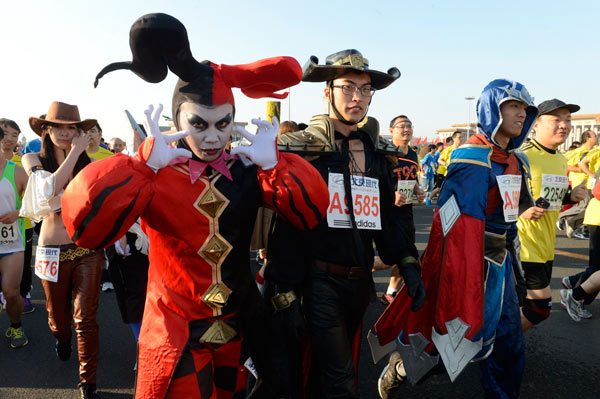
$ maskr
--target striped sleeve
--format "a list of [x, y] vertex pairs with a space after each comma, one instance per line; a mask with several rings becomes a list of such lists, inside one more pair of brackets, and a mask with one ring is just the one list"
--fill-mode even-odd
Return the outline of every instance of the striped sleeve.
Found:
[[309, 230], [313, 228], [324, 218], [329, 202], [329, 197], [327, 185], [315, 168], [299, 156], [291, 153], [279, 153], [279, 160], [275, 168], [265, 171], [259, 168], [258, 177], [262, 190], [262, 198], [266, 205], [273, 209], [284, 219], [300, 229]]
[[62, 217], [69, 236], [79, 246], [92, 249], [98, 249], [107, 247], [125, 234], [129, 228], [139, 217], [152, 197], [154, 172], [141, 161], [122, 154], [118, 154], [109, 158], [94, 162], [85, 167], [66, 187], [62, 200]]

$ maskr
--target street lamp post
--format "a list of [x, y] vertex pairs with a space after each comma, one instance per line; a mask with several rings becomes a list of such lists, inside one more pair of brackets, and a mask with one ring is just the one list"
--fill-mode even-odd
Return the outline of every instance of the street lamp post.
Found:
[[472, 128], [471, 121], [471, 101], [475, 99], [476, 98], [472, 96], [468, 96], [464, 99], [468, 101], [468, 109], [469, 113], [468, 126], [467, 139], [469, 138], [471, 131], [471, 126]]

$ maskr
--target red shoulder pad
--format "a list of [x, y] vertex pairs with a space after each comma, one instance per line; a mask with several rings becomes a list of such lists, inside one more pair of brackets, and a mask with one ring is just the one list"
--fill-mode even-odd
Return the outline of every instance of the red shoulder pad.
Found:
[[285, 219], [298, 228], [305, 230], [309, 230], [315, 227], [325, 216], [329, 203], [329, 195], [327, 185], [317, 170], [309, 163], [298, 155], [290, 153], [279, 153], [279, 159], [275, 168], [266, 171], [259, 169], [258, 177], [263, 193], [263, 201]]
[[154, 172], [143, 163], [123, 154], [118, 155], [91, 163], [78, 173], [66, 188], [62, 200], [62, 217], [67, 231], [72, 240], [79, 245], [86, 248], [97, 249], [107, 247], [124, 235], [129, 228], [141, 214], [152, 197]]

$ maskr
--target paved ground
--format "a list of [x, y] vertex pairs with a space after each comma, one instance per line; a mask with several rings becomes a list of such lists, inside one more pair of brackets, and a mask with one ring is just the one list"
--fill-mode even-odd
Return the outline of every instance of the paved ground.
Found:
[[[594, 399], [600, 396], [600, 300], [596, 301], [588, 308], [596, 317], [577, 323], [573, 322], [561, 307], [558, 292], [561, 278], [583, 268], [587, 262], [579, 258], [587, 256], [588, 242], [568, 239], [561, 232], [557, 241], [557, 248], [563, 254], [556, 257], [552, 286], [553, 290], [554, 308], [550, 319], [526, 334], [527, 360], [521, 398], [532, 398], [556, 399], [575, 396], [579, 399]], [[75, 353], [70, 361], [63, 363], [58, 360], [54, 351], [54, 340], [47, 327], [43, 293], [38, 279], [34, 276], [35, 288], [32, 295], [38, 310], [22, 318], [31, 343], [27, 347], [12, 351], [5, 342], [0, 341], [0, 399], [43, 398], [71, 399], [77, 397], [77, 363]], [[99, 316], [101, 353], [98, 372], [98, 385], [102, 398], [131, 398], [134, 380], [135, 344], [131, 331], [121, 321], [113, 293], [101, 293]], [[405, 384], [393, 398], [451, 398], [484, 397], [479, 382], [479, 370], [477, 366], [469, 366], [453, 385], [445, 375], [434, 376], [416, 388]], [[377, 379], [385, 361], [373, 366], [367, 344], [362, 345], [360, 372], [361, 398], [378, 398], [376, 386]], [[420, 204], [415, 210], [419, 251], [423, 250], [427, 239], [432, 212]], [[369, 307], [364, 323], [365, 331], [370, 328], [384, 308], [381, 303], [374, 303]], [[384, 291], [387, 285], [387, 270], [374, 274], [378, 291]], [[3, 312], [0, 316], [0, 325], [4, 329], [8, 318]]]

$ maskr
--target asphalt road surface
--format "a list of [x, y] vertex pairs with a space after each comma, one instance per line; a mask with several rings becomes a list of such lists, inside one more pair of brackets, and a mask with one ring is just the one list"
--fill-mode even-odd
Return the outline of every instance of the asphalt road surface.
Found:
[[[561, 278], [584, 268], [586, 264], [588, 241], [569, 239], [559, 232], [557, 243], [557, 252], [551, 285], [554, 304], [551, 317], [525, 335], [526, 351], [526, 364], [521, 393], [522, 398], [556, 399], [560, 398], [597, 399], [600, 395], [600, 305], [600, 299], [587, 308], [595, 315], [592, 319], [574, 323], [560, 305], [559, 291]], [[44, 295], [38, 278], [34, 276], [33, 302], [38, 307], [34, 313], [23, 316], [23, 324], [30, 341], [26, 347], [16, 350], [10, 349], [6, 340], [0, 342], [0, 399], [35, 398], [64, 399], [77, 398], [78, 368], [75, 351], [68, 362], [59, 362], [54, 350], [54, 340], [47, 326]], [[100, 355], [97, 380], [100, 398], [132, 398], [135, 375], [134, 368], [136, 348], [133, 336], [128, 326], [122, 323], [113, 292], [101, 293], [98, 320], [100, 327]], [[478, 365], [470, 365], [452, 384], [446, 375], [434, 376], [415, 387], [405, 384], [391, 398], [483, 398]], [[363, 339], [359, 372], [361, 398], [378, 399], [377, 380], [387, 358], [376, 365], [372, 363], [369, 347]], [[418, 247], [421, 252], [425, 247], [432, 218], [432, 211], [418, 204], [415, 208]], [[377, 302], [370, 305], [364, 320], [364, 333], [370, 328], [384, 309], [381, 303]], [[381, 271], [374, 275], [379, 296], [386, 289], [389, 271]], [[0, 314], [0, 325], [3, 331], [8, 322], [5, 312]]]

